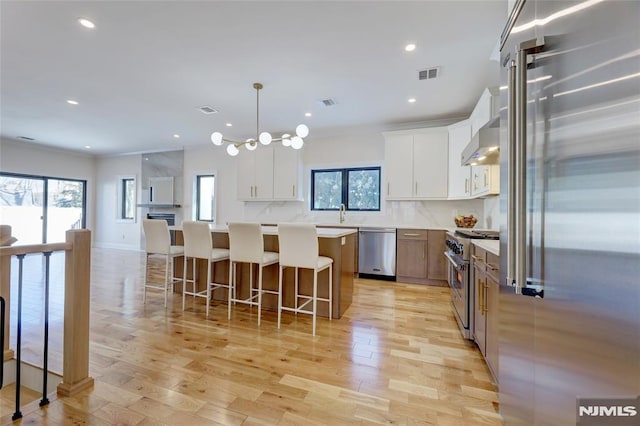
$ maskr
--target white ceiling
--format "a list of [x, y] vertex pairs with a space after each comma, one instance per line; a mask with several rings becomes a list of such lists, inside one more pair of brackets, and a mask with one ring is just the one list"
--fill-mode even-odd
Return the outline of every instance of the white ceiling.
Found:
[[[467, 116], [485, 86], [498, 84], [498, 63], [489, 59], [506, 19], [507, 1], [356, 1], [340, 2], [318, 1], [259, 2], [179, 1], [1, 1], [0, 6], [1, 34], [0, 68], [1, 134], [3, 138], [31, 137], [37, 143], [100, 154], [165, 150], [208, 144], [211, 131], [219, 130], [229, 137], [243, 139], [255, 136], [256, 112], [254, 82], [263, 82], [264, 88], [260, 93], [260, 128], [279, 136], [279, 132], [290, 131], [303, 121], [311, 128], [309, 139], [366, 130], [375, 131], [414, 126], [427, 121]], [[441, 67], [438, 79], [418, 81], [417, 71], [434, 66]], [[95, 21], [95, 30], [84, 29], [76, 22], [79, 16]], [[196, 108], [207, 104], [221, 111], [217, 114], [204, 115]], [[417, 43], [417, 50], [409, 54], [402, 48], [410, 41]], [[320, 99], [335, 98], [336, 106], [323, 107]], [[67, 98], [79, 101], [77, 107], [66, 103]], [[418, 101], [409, 105], [407, 98], [415, 97]]]

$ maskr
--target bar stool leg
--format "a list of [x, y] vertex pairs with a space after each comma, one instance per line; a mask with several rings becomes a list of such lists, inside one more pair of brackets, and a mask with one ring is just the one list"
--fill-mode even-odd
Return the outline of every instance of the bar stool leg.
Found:
[[168, 285], [170, 272], [169, 267], [169, 255], [165, 255], [165, 272], [164, 293], [164, 306], [166, 309], [167, 305], [167, 299]]
[[148, 257], [149, 257], [148, 253], [145, 253], [145, 266], [144, 270], [143, 287], [143, 304], [147, 303], [146, 302], [146, 289], [148, 273], [147, 274], [148, 264]]
[[187, 282], [187, 269], [188, 257], [184, 255], [183, 270], [183, 274], [182, 295], [182, 311], [186, 310], [185, 309], [185, 294]]
[[313, 306], [312, 313], [312, 322], [313, 336], [315, 336], [316, 330], [316, 324], [317, 302], [317, 289], [318, 273], [317, 269], [314, 269], [313, 295], [312, 306]]
[[284, 270], [285, 268], [281, 265], [279, 265], [279, 276], [278, 297], [278, 329], [280, 329], [281, 323], [282, 306], [283, 288], [283, 278]]
[[229, 280], [228, 303], [228, 320], [232, 319], [231, 318], [231, 306], [232, 298], [235, 299], [235, 276], [234, 272], [235, 266], [235, 262], [229, 260]]
[[261, 265], [259, 265], [258, 268], [258, 304], [257, 302], [258, 310], [258, 326], [260, 326], [261, 322], [261, 316], [262, 294], [262, 284], [263, 269]]
[[207, 284], [206, 292], [207, 290], [206, 297], [206, 317], [208, 320], [209, 314], [211, 295], [211, 288], [210, 284], [212, 280], [211, 279], [211, 274], [212, 276], [211, 269], [211, 262], [209, 259], [207, 262], [207, 281], [206, 286]]
[[332, 264], [330, 264], [328, 269], [329, 273], [328, 285], [329, 285], [328, 293], [329, 301], [328, 303], [329, 307], [329, 319], [331, 322], [332, 318], [332, 312], [333, 314], [332, 307], [332, 286], [333, 276], [332, 272], [333, 268], [332, 269]]
[[298, 310], [298, 306], [299, 276], [299, 271], [298, 267], [295, 267], [294, 269], [295, 281], [294, 279], [295, 285], [295, 302], [294, 306], [296, 310], [294, 311], [294, 315], [297, 316], [298, 315], [297, 308]]

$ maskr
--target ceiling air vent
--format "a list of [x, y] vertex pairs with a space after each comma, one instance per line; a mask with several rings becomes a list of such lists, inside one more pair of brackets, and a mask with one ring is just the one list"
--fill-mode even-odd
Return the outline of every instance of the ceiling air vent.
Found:
[[432, 67], [418, 72], [418, 76], [419, 80], [424, 80], [433, 79], [437, 78], [437, 77], [439, 73], [439, 67]]
[[34, 141], [35, 139], [30, 137], [22, 136], [17, 136], [18, 139], [20, 139], [28, 141]]
[[198, 107], [198, 108], [202, 113], [207, 114], [214, 114], [219, 112], [218, 110], [210, 106], [200, 106], [202, 107]]
[[322, 99], [320, 102], [326, 107], [334, 106], [336, 103], [336, 101], [332, 98], [325, 98], [327, 99]]

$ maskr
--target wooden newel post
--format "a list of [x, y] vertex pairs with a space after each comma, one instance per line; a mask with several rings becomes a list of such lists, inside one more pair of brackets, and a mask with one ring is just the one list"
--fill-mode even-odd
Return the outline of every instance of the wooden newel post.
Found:
[[[12, 359], [14, 355], [13, 350], [9, 349], [9, 343], [10, 337], [9, 333], [10, 327], [10, 307], [11, 271], [11, 255], [0, 256], [0, 295], [4, 298], [6, 303], [5, 322], [5, 341], [2, 350], [3, 357], [0, 361], [5, 360], [4, 361]], [[11, 226], [7, 225], [0, 225], [0, 246], [7, 246], [12, 244], [15, 240], [12, 236]]]
[[93, 378], [89, 377], [89, 330], [91, 234], [89, 230], [79, 229], [81, 230], [67, 230], [66, 235], [66, 242], [72, 244], [72, 248], [65, 251], [65, 287], [64, 320], [63, 367], [63, 380], [57, 388], [57, 393], [62, 396], [72, 396], [85, 389], [92, 387], [94, 382]]

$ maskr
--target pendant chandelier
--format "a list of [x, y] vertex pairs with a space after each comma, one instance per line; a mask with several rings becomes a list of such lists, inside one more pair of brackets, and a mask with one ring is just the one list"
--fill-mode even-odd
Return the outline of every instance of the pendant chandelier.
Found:
[[259, 92], [264, 86], [260, 83], [254, 83], [253, 86], [256, 91], [256, 137], [241, 141], [226, 138], [219, 132], [213, 132], [211, 135], [211, 140], [214, 145], [220, 146], [227, 142], [227, 153], [231, 156], [236, 156], [239, 152], [238, 148], [244, 145], [248, 151], [252, 151], [256, 149], [259, 143], [266, 146], [273, 142], [280, 142], [285, 146], [295, 149], [302, 149], [304, 142], [303, 138], [307, 137], [309, 133], [308, 127], [304, 124], [300, 124], [296, 127], [294, 137], [286, 133], [282, 134], [280, 138], [273, 138], [271, 134], [267, 132], [260, 133], [259, 124]]

